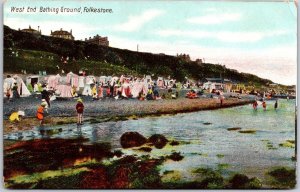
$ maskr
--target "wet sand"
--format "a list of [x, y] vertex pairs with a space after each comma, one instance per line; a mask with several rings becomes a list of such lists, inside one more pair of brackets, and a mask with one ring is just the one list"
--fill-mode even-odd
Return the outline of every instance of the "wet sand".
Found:
[[[247, 104], [253, 101], [251, 98], [244, 98], [240, 99], [234, 98], [226, 98], [222, 106], [221, 107], [219, 99], [201, 98], [193, 99], [181, 98], [169, 100], [142, 101], [131, 99], [116, 100], [108, 98], [103, 100], [98, 100], [94, 101], [89, 97], [83, 97], [83, 102], [85, 107], [84, 114], [84, 120], [89, 121], [102, 122], [107, 121], [126, 120], [132, 118], [137, 118], [152, 115], [172, 114], [205, 110], [209, 110], [221, 108], [230, 107]], [[21, 98], [12, 102], [4, 101], [4, 133], [12, 132], [22, 130], [29, 130], [40, 124], [35, 117], [36, 111], [40, 103], [40, 99], [36, 96], [33, 96], [25, 98]], [[48, 115], [45, 119], [47, 124], [54, 125], [61, 124], [76, 123], [76, 109], [75, 111], [76, 99], [70, 99], [56, 100], [51, 102], [51, 106], [48, 110]], [[11, 112], [21, 110], [25, 111], [26, 116], [21, 122], [13, 123], [9, 122], [8, 118]]]

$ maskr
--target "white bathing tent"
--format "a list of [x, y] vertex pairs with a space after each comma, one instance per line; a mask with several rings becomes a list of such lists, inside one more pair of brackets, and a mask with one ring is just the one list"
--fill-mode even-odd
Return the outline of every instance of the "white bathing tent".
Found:
[[96, 78], [95, 77], [90, 75], [91, 76], [86, 76], [85, 81], [84, 90], [83, 88], [82, 95], [88, 96], [92, 96], [91, 84], [94, 84], [96, 82]]
[[16, 81], [14, 78], [11, 77], [5, 78], [3, 82], [3, 91], [5, 96], [8, 91], [11, 92], [12, 89], [14, 84]]
[[145, 95], [147, 94], [148, 90], [148, 85], [146, 83], [142, 82], [139, 82], [137, 81], [133, 83], [131, 87], [131, 93], [133, 98], [137, 98], [138, 97], [140, 92], [141, 92]]
[[106, 83], [106, 78], [108, 77], [104, 76], [100, 76], [99, 79], [99, 83], [102, 83], [100, 84], [105, 85]]
[[48, 77], [47, 82], [48, 86], [47, 84], [48, 89], [56, 89], [59, 84], [59, 81], [61, 77], [58, 73], [57, 75], [52, 75]]
[[41, 76], [37, 75], [31, 75], [33, 76], [28, 76], [26, 79], [26, 85], [31, 84], [32, 86], [33, 88], [35, 83], [36, 84], [40, 82], [41, 80]]
[[78, 84], [78, 88], [84, 88], [85, 82], [85, 77], [83, 76], [79, 76], [78, 82], [79, 80]]
[[152, 81], [151, 76], [150, 75], [146, 75], [145, 79], [144, 77], [144, 82], [147, 83], [151, 83]]
[[24, 82], [21, 77], [20, 77], [16, 75], [13, 77], [15, 81], [15, 83], [17, 83], [18, 88], [18, 92], [21, 97], [26, 97], [30, 95], [31, 95], [31, 94]]
[[157, 82], [156, 83], [158, 87], [163, 87], [164, 85], [163, 77], [158, 77]]

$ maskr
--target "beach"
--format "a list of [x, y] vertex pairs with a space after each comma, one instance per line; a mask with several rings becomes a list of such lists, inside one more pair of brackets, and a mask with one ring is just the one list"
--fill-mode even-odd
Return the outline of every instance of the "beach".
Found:
[[[242, 99], [232, 98], [226, 98], [222, 106], [221, 107], [219, 99], [205, 98], [190, 99], [186, 98], [170, 99], [146, 101], [142, 101], [131, 99], [116, 100], [112, 98], [107, 98], [103, 100], [97, 100], [93, 101], [91, 97], [82, 97], [85, 108], [84, 113], [84, 120], [87, 121], [99, 122], [125, 120], [132, 118], [139, 118], [151, 115], [157, 116], [158, 115], [173, 114], [198, 111], [203, 110], [210, 110], [247, 104], [253, 102], [252, 97], [243, 97]], [[8, 102], [9, 101], [4, 101], [4, 112], [3, 116], [4, 120], [4, 133], [12, 132], [22, 130], [29, 130], [39, 125], [39, 123], [35, 116], [36, 115], [36, 111], [40, 103], [39, 95], [34, 96], [25, 97]], [[46, 119], [46, 123], [50, 125], [76, 123], [76, 109], [75, 111], [76, 99], [59, 99], [52, 101]], [[11, 113], [20, 110], [25, 111], [25, 116], [21, 122], [15, 123], [9, 122], [8, 118]]]

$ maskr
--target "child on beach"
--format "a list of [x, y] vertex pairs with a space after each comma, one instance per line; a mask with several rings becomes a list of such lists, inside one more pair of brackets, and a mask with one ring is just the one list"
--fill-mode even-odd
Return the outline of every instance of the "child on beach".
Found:
[[22, 116], [26, 116], [25, 115], [24, 111], [16, 111], [18, 112], [13, 112], [10, 116], [9, 118], [10, 122], [19, 122], [20, 121]]
[[97, 87], [97, 85], [95, 84], [92, 89], [92, 94], [93, 100], [98, 100]]
[[47, 106], [47, 102], [43, 101], [39, 107], [38, 107], [36, 116], [39, 121], [40, 121], [40, 122], [41, 127], [44, 123], [44, 118], [45, 110]]
[[77, 101], [76, 109], [77, 113], [77, 123], [78, 125], [82, 125], [83, 124], [82, 122], [83, 116], [84, 106], [81, 98], [80, 97]]

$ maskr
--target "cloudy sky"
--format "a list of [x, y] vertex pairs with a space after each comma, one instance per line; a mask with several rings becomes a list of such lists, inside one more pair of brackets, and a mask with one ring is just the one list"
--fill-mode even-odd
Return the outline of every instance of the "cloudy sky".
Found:
[[[187, 1], [145, 1], [76, 1], [26, 1], [8, 0], [4, 5], [4, 24], [14, 29], [31, 27], [36, 29], [39, 25], [43, 35], [50, 35], [50, 31], [62, 28], [68, 31], [72, 30], [76, 40], [80, 40], [98, 34], [102, 36], [109, 36], [110, 46], [132, 50], [136, 50], [139, 44], [139, 51], [175, 55], [179, 53], [189, 53], [192, 59], [201, 58], [210, 63], [222, 64], [242, 72], [253, 73], [263, 78], [267, 78], [277, 83], [288, 84], [296, 84], [297, 76], [297, 13], [296, 7], [293, 2], [255, 2]], [[49, 12], [45, 13], [40, 13], [40, 7], [52, 9], [59, 8], [81, 8], [82, 12], [76, 13]], [[112, 13], [89, 13], [83, 12], [84, 7], [112, 9]], [[25, 7], [24, 12], [12, 12], [12, 7]], [[36, 7], [36, 12], [27, 12], [27, 6], [32, 8]]]

